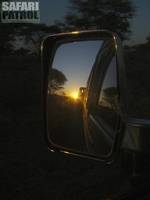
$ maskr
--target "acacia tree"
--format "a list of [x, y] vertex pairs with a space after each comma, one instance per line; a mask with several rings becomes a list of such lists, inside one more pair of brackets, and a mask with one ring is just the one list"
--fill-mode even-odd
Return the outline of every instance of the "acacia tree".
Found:
[[[25, 54], [30, 51], [36, 53], [36, 54], [39, 53], [40, 48], [39, 48], [43, 37], [48, 34], [56, 33], [60, 32], [60, 28], [55, 25], [48, 26], [44, 24], [36, 24], [20, 23], [22, 24], [16, 23], [17, 24], [13, 23], [6, 24], [4, 23], [0, 23], [0, 55], [3, 56], [1, 55], [20, 54]], [[15, 41], [16, 41], [18, 40], [22, 41], [23, 45], [22, 44], [21, 49], [17, 49], [17, 51], [14, 47], [16, 46]], [[30, 45], [30, 49], [27, 48], [27, 45]], [[24, 52], [23, 50], [24, 48]]]
[[69, 13], [65, 16], [64, 21], [65, 22], [58, 22], [57, 24], [63, 28], [65, 30], [71, 30], [94, 29], [108, 29], [114, 31], [118, 33], [123, 37], [121, 38], [127, 38], [127, 37], [130, 32], [130, 25], [129, 20], [134, 16], [135, 12], [135, 10], [130, 0], [70, 0], [71, 5]]
[[48, 81], [48, 89], [50, 94], [54, 94], [61, 91], [63, 88], [63, 86], [67, 80], [67, 79], [64, 74], [60, 71], [56, 69], [52, 68], [54, 69], [51, 69], [49, 74]]
[[[36, 53], [36, 54], [39, 53], [39, 46], [42, 39], [46, 34], [58, 33], [61, 30], [56, 25], [52, 25], [48, 26], [46, 24], [42, 24], [22, 23], [2, 23], [1, 16], [1, 6], [2, 0], [0, 0], [0, 56], [6, 56], [12, 54], [22, 55], [27, 53], [28, 51], [30, 54], [30, 51]], [[16, 45], [16, 40], [18, 43], [19, 39], [22, 45], [20, 49], [15, 49]], [[27, 48], [27, 45], [31, 46], [29, 47], [31, 48]], [[9, 1], [11, 0], [7, 0]]]
[[59, 33], [60, 31], [59, 27], [55, 26], [57, 25], [52, 25], [48, 26], [45, 24], [22, 24], [21, 26], [20, 24], [16, 32], [16, 36], [20, 37], [21, 36], [24, 41], [25, 44], [29, 44], [29, 42], [32, 46], [32, 51], [36, 51], [34, 52], [38, 53], [40, 45], [40, 44], [42, 40], [45, 35], [55, 33]]

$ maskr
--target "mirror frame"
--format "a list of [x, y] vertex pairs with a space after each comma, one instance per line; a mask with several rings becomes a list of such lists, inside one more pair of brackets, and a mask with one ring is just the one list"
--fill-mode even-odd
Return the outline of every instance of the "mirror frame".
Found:
[[[108, 163], [108, 164], [113, 162], [119, 153], [121, 145], [121, 142], [124, 134], [123, 133], [125, 123], [127, 120], [127, 107], [126, 90], [125, 71], [125, 67], [123, 57], [122, 43], [118, 35], [117, 34], [107, 30], [91, 30], [87, 31], [79, 31], [49, 35], [44, 38], [41, 44], [41, 56], [42, 72], [41, 70], [42, 76], [42, 98], [44, 125], [44, 133], [48, 148], [51, 152], [62, 152], [66, 154], [72, 155], [95, 160], [104, 161]], [[109, 39], [107, 38], [111, 38], [114, 42], [114, 45], [116, 52], [118, 71], [119, 78], [120, 96], [120, 109], [121, 113], [120, 113], [122, 121], [121, 124], [119, 131], [117, 133], [116, 138], [112, 152], [108, 157], [104, 156], [98, 157], [99, 156], [90, 155], [87, 153], [83, 153], [69, 149], [53, 143], [49, 137], [48, 134], [48, 125], [47, 119], [48, 121], [47, 106], [47, 98], [48, 78], [48, 74], [49, 70], [52, 65], [54, 59], [55, 53], [59, 45], [70, 42], [79, 41]]]

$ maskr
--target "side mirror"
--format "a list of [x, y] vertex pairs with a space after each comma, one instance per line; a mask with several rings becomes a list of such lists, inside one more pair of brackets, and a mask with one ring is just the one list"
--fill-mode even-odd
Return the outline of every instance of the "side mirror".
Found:
[[123, 70], [124, 70], [121, 52], [121, 43], [117, 35], [109, 31], [102, 30], [100, 31], [85, 31], [57, 34], [48, 36], [44, 39], [41, 47], [42, 51], [43, 77], [44, 114], [45, 120], [45, 133], [49, 149], [53, 151], [59, 151], [70, 154], [95, 159], [111, 161], [116, 154], [121, 144], [123, 118], [125, 111], [125, 95], [120, 91], [124, 91], [124, 81]]

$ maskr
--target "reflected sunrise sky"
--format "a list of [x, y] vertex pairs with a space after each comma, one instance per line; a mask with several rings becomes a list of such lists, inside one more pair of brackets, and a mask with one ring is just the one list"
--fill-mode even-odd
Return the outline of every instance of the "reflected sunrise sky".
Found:
[[67, 80], [67, 81], [63, 87], [64, 87], [64, 92], [68, 95], [74, 94], [78, 92], [80, 87], [86, 87], [86, 84], [93, 65], [95, 61], [96, 56], [102, 45], [103, 41], [83, 41], [79, 42], [76, 42], [64, 44], [59, 47], [58, 48], [55, 55], [52, 67], [59, 70], [60, 71], [66, 76]]

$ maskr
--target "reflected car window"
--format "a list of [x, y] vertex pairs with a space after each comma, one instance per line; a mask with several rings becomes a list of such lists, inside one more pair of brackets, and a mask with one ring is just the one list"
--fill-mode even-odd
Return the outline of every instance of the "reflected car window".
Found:
[[115, 98], [117, 94], [117, 79], [116, 62], [116, 57], [114, 56], [109, 65], [108, 69], [107, 69], [106, 73], [102, 86], [99, 99], [98, 105], [112, 110], [115, 110], [116, 104]]

